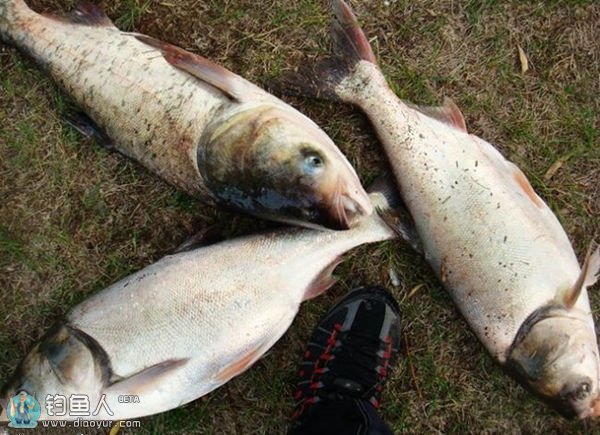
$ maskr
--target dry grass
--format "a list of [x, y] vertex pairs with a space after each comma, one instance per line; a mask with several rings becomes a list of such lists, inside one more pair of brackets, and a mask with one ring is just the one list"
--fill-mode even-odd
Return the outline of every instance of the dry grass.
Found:
[[[387, 2], [355, 2], [355, 9], [393, 86], [402, 97], [418, 103], [436, 103], [448, 94], [463, 108], [470, 131], [494, 143], [530, 177], [532, 183], [559, 216], [579, 253], [583, 252], [592, 235], [599, 232], [600, 194], [599, 88], [600, 80], [600, 5], [592, 1], [511, 2], [434, 0], [418, 2], [391, 0]], [[250, 231], [263, 223], [208, 208], [176, 192], [136, 165], [78, 136], [61, 120], [60, 111], [66, 101], [47, 78], [13, 49], [0, 48], [0, 286], [1, 292], [0, 379], [4, 378], [49, 325], [78, 301], [169, 252], [195, 230], [220, 220], [229, 236]], [[385, 393], [383, 415], [398, 433], [565, 433], [600, 432], [596, 422], [567, 422], [523, 391], [489, 359], [422, 260], [397, 242], [356, 249], [338, 270], [341, 282], [326, 295], [304, 305], [293, 327], [266, 357], [251, 370], [215, 392], [183, 408], [143, 420], [145, 433], [284, 433], [290, 409], [295, 368], [304, 342], [316, 321], [333, 301], [355, 285], [382, 282], [403, 302], [406, 354]], [[155, 2], [139, 0], [104, 1], [108, 14], [124, 27], [166, 39], [211, 58], [265, 87], [282, 72], [327, 51], [329, 14], [325, 2], [306, 0], [252, 2], [248, 0]], [[376, 176], [387, 164], [366, 120], [352, 108], [323, 102], [288, 99], [330, 132], [366, 182]], [[67, 10], [71, 1], [30, 1], [39, 10]], [[521, 74], [516, 45], [523, 47], [532, 69]], [[393, 289], [388, 276], [390, 265], [402, 277], [402, 286]], [[599, 307], [600, 298], [592, 291], [592, 306]], [[411, 297], [409, 291], [422, 284]]]

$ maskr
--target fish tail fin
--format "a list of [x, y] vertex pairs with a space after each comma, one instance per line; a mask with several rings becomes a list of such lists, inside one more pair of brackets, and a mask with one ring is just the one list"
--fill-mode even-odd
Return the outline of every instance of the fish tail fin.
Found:
[[24, 0], [0, 0], [0, 41], [8, 43], [14, 43], [15, 23], [19, 18], [29, 14], [36, 14], [27, 5]]
[[338, 58], [346, 67], [352, 67], [357, 63], [364, 60], [376, 65], [377, 62], [369, 42], [361, 28], [356, 17], [348, 4], [341, 0], [333, 0], [333, 7], [335, 16], [332, 25], [332, 36], [334, 44], [334, 56]]
[[377, 62], [369, 42], [350, 7], [342, 0], [333, 0], [333, 8], [334, 16], [331, 27], [333, 45], [332, 54], [312, 65], [302, 67], [299, 71], [286, 74], [277, 86], [285, 93], [332, 100], [339, 100], [352, 103], [358, 103], [356, 93], [361, 91], [357, 86], [352, 86], [353, 79], [359, 78], [360, 73], [356, 68], [359, 64], [368, 63], [377, 71]]

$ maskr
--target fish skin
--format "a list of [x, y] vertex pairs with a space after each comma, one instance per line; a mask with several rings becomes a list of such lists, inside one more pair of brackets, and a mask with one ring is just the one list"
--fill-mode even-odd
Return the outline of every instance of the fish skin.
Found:
[[[33, 57], [112, 141], [115, 149], [136, 161], [191, 196], [270, 219], [307, 225], [319, 225], [342, 230], [372, 212], [367, 196], [353, 168], [329, 137], [312, 121], [282, 101], [227, 70], [205, 59], [164, 43], [159, 48], [149, 45], [152, 38], [120, 32], [99, 9], [85, 2], [70, 18], [40, 15], [34, 12], [21, 0], [0, 0], [0, 37]], [[208, 81], [202, 80], [174, 66], [173, 50], [207, 73]], [[318, 155], [324, 164], [315, 171], [305, 165], [305, 152]]]
[[[361, 244], [396, 238], [396, 233], [375, 213], [347, 231], [322, 231], [310, 229], [286, 228], [240, 238], [168, 256], [107, 288], [74, 307], [66, 316], [66, 322], [53, 328], [28, 354], [0, 395], [4, 401], [19, 388], [25, 388], [39, 399], [44, 413], [46, 394], [86, 394], [94, 404], [105, 394], [113, 416], [106, 414], [85, 418], [113, 420], [135, 418], [168, 410], [191, 401], [211, 391], [252, 365], [283, 335], [292, 322], [303, 300], [326, 290], [334, 283], [329, 274], [343, 253]], [[118, 395], [139, 395], [140, 403], [119, 403]], [[372, 193], [373, 202], [384, 208], [388, 202], [380, 193]], [[43, 414], [42, 418], [57, 418]]]
[[350, 8], [341, 0], [334, 2], [335, 15], [333, 36], [336, 50], [334, 57], [314, 67], [312, 80], [288, 78], [288, 83], [306, 93], [325, 96], [354, 104], [364, 111], [374, 127], [389, 160], [400, 192], [414, 220], [426, 259], [479, 339], [495, 360], [509, 369], [516, 379], [566, 416], [576, 415], [582, 418], [598, 414], [600, 406], [598, 385], [599, 367], [597, 339], [585, 284], [573, 307], [569, 307], [567, 293], [578, 294], [574, 289], [575, 283], [594, 282], [581, 279], [582, 272], [568, 237], [554, 214], [535, 192], [520, 169], [503, 157], [491, 144], [467, 132], [462, 114], [449, 100], [442, 107], [419, 109], [400, 100], [390, 88], [377, 65], [369, 44]]

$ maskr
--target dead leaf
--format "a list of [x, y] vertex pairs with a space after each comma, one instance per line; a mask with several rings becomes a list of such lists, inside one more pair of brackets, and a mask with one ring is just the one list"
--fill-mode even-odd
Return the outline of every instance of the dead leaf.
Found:
[[566, 159], [562, 158], [560, 158], [552, 164], [546, 172], [543, 177], [544, 181], [549, 181], [554, 175], [562, 166], [565, 162]]
[[114, 422], [114, 423], [110, 430], [109, 435], [117, 435], [120, 431], [120, 422], [116, 421], [118, 422]]
[[524, 51], [521, 46], [518, 43], [517, 46], [519, 57], [521, 67], [521, 71], [522, 73], [526, 73], [529, 69], [529, 63], [526, 55]]
[[412, 288], [410, 292], [409, 293], [407, 298], [411, 298], [417, 291], [425, 286], [425, 283], [421, 283]]

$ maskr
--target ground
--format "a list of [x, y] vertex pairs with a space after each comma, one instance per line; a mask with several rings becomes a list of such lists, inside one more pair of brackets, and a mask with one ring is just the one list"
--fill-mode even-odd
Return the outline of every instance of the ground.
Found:
[[[497, 145], [501, 152], [523, 169], [536, 190], [560, 218], [581, 260], [590, 240], [600, 231], [600, 143], [599, 138], [600, 4], [592, 1], [498, 2], [488, 0], [356, 1], [352, 2], [390, 84], [402, 98], [421, 104], [437, 104], [449, 95], [463, 111], [469, 131]], [[265, 223], [205, 206], [176, 191], [136, 164], [80, 136], [62, 120], [66, 98], [34, 64], [13, 49], [0, 45], [0, 323], [0, 381], [6, 378], [48, 327], [77, 302], [168, 253], [196, 231], [218, 221], [229, 238], [265, 227]], [[565, 420], [524, 391], [493, 362], [467, 326], [425, 263], [399, 241], [357, 248], [336, 271], [340, 282], [323, 296], [304, 304], [293, 326], [268, 355], [247, 372], [220, 389], [177, 410], [142, 420], [141, 433], [186, 433], [263, 434], [284, 433], [292, 404], [291, 391], [303, 345], [318, 317], [351, 287], [377, 282], [392, 290], [402, 304], [404, 331], [403, 357], [384, 394], [382, 415], [397, 433], [600, 433], [598, 423]], [[102, 2], [110, 17], [123, 29], [139, 31], [171, 42], [214, 60], [258, 84], [269, 88], [283, 72], [328, 52], [330, 12], [326, 1], [298, 0], [253, 2], [248, 0], [168, 1], [118, 0]], [[365, 184], [385, 170], [385, 157], [366, 119], [355, 108], [335, 103], [283, 97], [310, 116], [330, 134], [353, 163]], [[39, 11], [61, 11], [72, 7], [71, 1], [34, 0], [29, 3]], [[523, 72], [518, 46], [528, 60], [528, 71]], [[591, 292], [592, 307], [600, 306], [597, 290]], [[394, 287], [389, 270], [395, 270], [401, 283]]]

